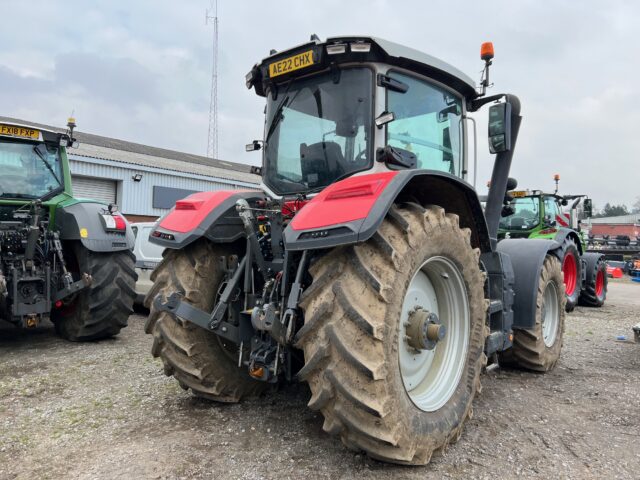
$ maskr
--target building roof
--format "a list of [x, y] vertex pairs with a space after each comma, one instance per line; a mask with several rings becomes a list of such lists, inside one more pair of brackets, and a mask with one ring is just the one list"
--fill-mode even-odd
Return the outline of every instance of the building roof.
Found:
[[592, 218], [591, 221], [592, 224], [640, 224], [640, 213], [631, 214], [618, 216], [605, 217], [597, 218]]
[[[130, 164], [164, 169], [207, 176], [256, 184], [260, 183], [260, 176], [251, 173], [251, 165], [225, 161], [187, 153], [154, 147], [126, 141], [83, 132], [75, 130], [74, 135], [80, 145], [77, 149], [68, 149], [70, 155], [115, 161]], [[63, 133], [66, 129], [8, 117], [0, 116], [0, 122], [15, 123]]]

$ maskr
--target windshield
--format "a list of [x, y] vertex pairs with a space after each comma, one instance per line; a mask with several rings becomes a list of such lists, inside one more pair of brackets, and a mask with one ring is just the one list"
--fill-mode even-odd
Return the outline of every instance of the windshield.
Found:
[[372, 162], [371, 135], [373, 73], [367, 68], [352, 68], [295, 80], [287, 87], [282, 87], [274, 100], [269, 94], [267, 104], [267, 119], [265, 141], [265, 183], [278, 194], [302, 193], [324, 187], [349, 174], [369, 168]]
[[58, 147], [43, 143], [34, 143], [8, 139], [0, 139], [0, 198], [41, 198], [54, 191], [59, 190], [62, 186], [62, 171], [59, 151]]
[[515, 198], [511, 203], [511, 205], [515, 210], [513, 214], [506, 217], [501, 218], [500, 223], [500, 228], [507, 230], [528, 230], [536, 227], [539, 223], [539, 197], [523, 197], [521, 198]]

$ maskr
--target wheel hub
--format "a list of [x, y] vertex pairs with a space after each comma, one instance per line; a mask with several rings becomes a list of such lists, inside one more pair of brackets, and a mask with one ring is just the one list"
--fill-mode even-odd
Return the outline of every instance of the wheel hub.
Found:
[[408, 285], [403, 302], [397, 337], [400, 372], [404, 386], [409, 397], [416, 407], [424, 411], [435, 411], [442, 407], [454, 394], [464, 370], [470, 335], [470, 309], [463, 276], [455, 263], [446, 257], [435, 256], [428, 259], [419, 267]]
[[426, 350], [433, 350], [439, 341], [444, 339], [446, 334], [446, 327], [440, 323], [436, 314], [426, 310], [421, 307], [418, 307], [409, 313], [408, 323], [406, 325], [406, 340], [409, 345], [417, 351]]

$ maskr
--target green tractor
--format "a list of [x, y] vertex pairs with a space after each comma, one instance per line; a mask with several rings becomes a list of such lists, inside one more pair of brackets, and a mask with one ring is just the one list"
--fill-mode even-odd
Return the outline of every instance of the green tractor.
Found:
[[135, 297], [134, 287], [136, 278], [132, 249], [134, 236], [129, 224], [113, 204], [105, 205], [97, 201], [73, 198], [71, 176], [66, 147], [78, 145], [73, 136], [75, 121], [70, 118], [66, 132], [53, 131], [33, 126], [4, 122], [0, 123], [0, 254], [0, 319], [22, 328], [34, 328], [44, 321], [51, 319], [59, 336], [72, 341], [94, 340], [115, 335], [126, 325]]
[[512, 178], [499, 226], [499, 239], [520, 238], [554, 240], [558, 246], [552, 251], [562, 263], [567, 301], [565, 310], [571, 312], [577, 304], [599, 307], [605, 303], [607, 288], [607, 275], [604, 254], [586, 252], [586, 236], [580, 225], [578, 209], [581, 204], [584, 217], [592, 216], [592, 201], [585, 195], [559, 195], [557, 185], [560, 176], [555, 175], [556, 189], [554, 193], [545, 193], [539, 190], [515, 190], [517, 184]]

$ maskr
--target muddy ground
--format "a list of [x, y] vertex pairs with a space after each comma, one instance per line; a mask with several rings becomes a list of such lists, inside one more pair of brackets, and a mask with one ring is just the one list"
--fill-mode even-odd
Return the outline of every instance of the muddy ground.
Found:
[[321, 416], [305, 408], [310, 394], [305, 386], [290, 385], [265, 398], [236, 405], [221, 405], [193, 398], [162, 374], [160, 362], [150, 357], [151, 338], [143, 333], [144, 315], [132, 315], [129, 327], [116, 339], [87, 344], [71, 344], [57, 338], [49, 325], [30, 332], [18, 332], [5, 324], [0, 327], [0, 479], [69, 478], [177, 478], [308, 479], [389, 478], [394, 479], [473, 478], [640, 478], [640, 345], [615, 339], [622, 334], [632, 337], [630, 327], [640, 321], [640, 285], [627, 282], [611, 283], [608, 304], [602, 309], [579, 308], [568, 317], [564, 348], [558, 368], [545, 375], [495, 369], [484, 374], [482, 395], [475, 401], [475, 416], [467, 425], [461, 440], [424, 467], [401, 467], [383, 464], [344, 449], [338, 439], [323, 434]]

